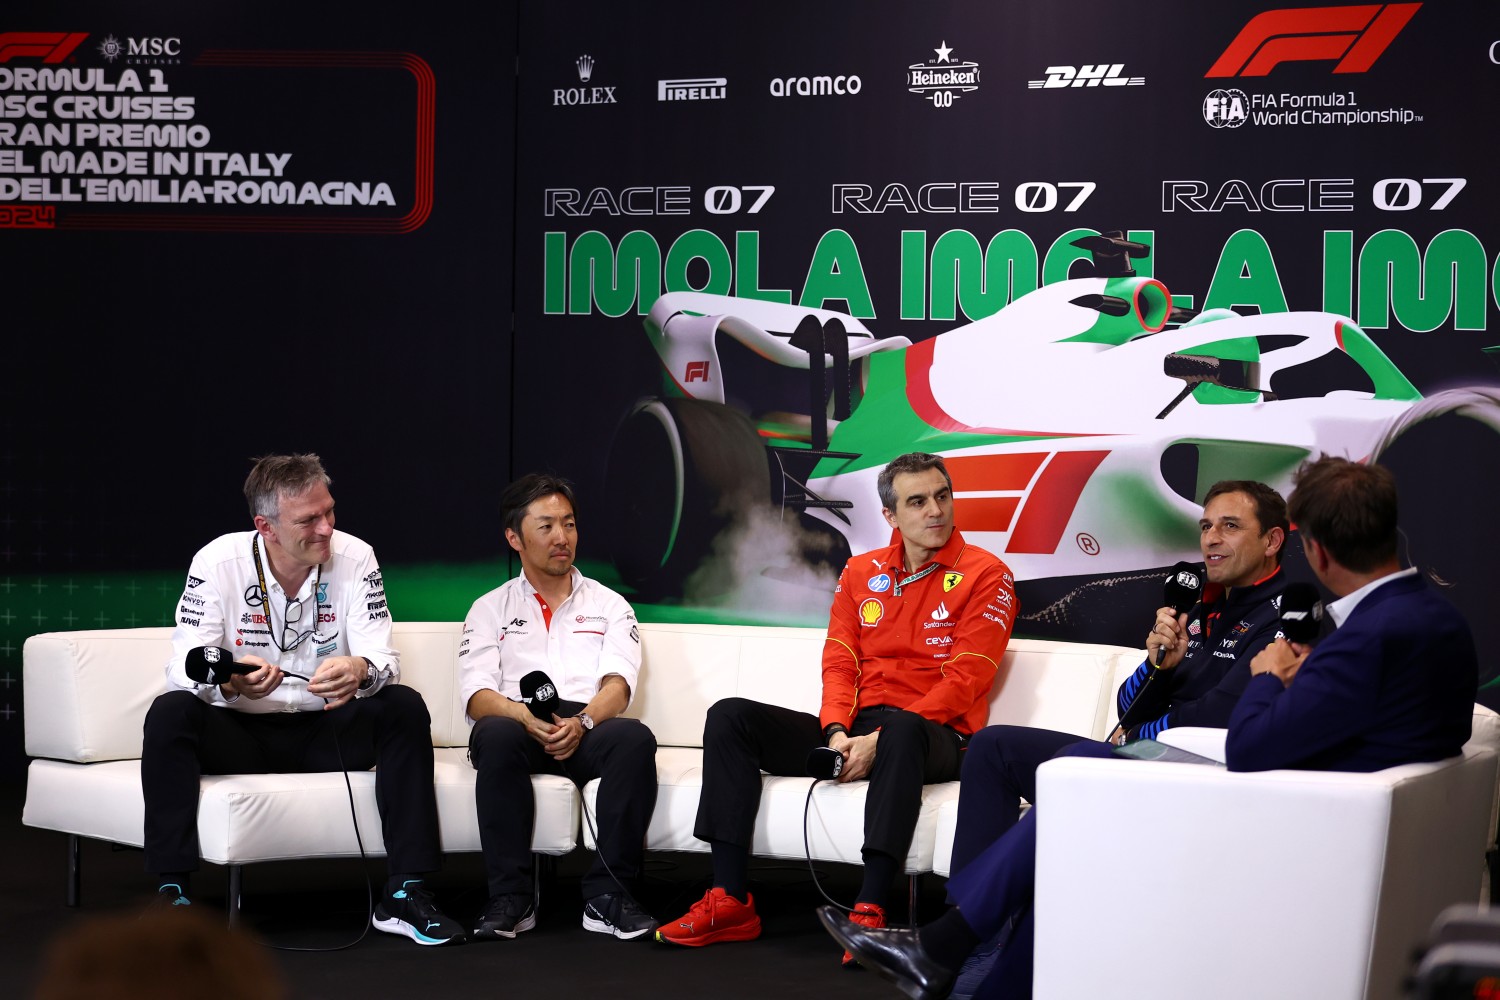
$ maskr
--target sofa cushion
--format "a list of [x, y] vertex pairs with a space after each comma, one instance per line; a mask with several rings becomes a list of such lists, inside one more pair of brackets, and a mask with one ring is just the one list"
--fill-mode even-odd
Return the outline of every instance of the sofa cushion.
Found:
[[[232, 864], [311, 857], [357, 857], [360, 852], [350, 815], [349, 794], [340, 771], [311, 773], [210, 776], [202, 777], [198, 824], [201, 857], [214, 864]], [[30, 766], [23, 822], [27, 825], [138, 847], [143, 845], [143, 812], [139, 760], [84, 764], [35, 759]], [[460, 749], [436, 750], [435, 779], [442, 847], [445, 852], [479, 851], [474, 795], [474, 772]], [[567, 778], [541, 774], [531, 779], [537, 806], [532, 851], [562, 856], [575, 848], [578, 823], [578, 792]], [[350, 773], [360, 837], [367, 855], [384, 855], [385, 849], [375, 797], [373, 771]]]

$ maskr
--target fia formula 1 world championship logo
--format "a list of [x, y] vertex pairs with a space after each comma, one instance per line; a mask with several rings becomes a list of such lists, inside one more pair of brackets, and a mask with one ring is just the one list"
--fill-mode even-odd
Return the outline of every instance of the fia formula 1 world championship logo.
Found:
[[1421, 2], [1328, 7], [1290, 8], [1262, 12], [1249, 20], [1207, 72], [1206, 78], [1267, 76], [1275, 67], [1288, 62], [1338, 60], [1332, 70], [1334, 74], [1365, 73], [1398, 35], [1421, 6]]

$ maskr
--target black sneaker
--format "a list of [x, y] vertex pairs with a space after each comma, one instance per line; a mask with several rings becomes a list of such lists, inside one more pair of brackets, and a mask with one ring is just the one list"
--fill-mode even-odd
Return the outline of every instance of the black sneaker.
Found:
[[658, 922], [642, 909], [631, 896], [623, 892], [601, 894], [585, 902], [582, 923], [584, 929], [599, 933], [612, 934], [619, 939], [628, 940], [650, 934], [657, 928]]
[[488, 901], [484, 910], [478, 917], [472, 936], [477, 940], [514, 939], [519, 933], [535, 928], [536, 916], [532, 896], [528, 894], [511, 893], [492, 896]]
[[403, 935], [422, 945], [438, 945], [464, 942], [464, 932], [458, 923], [445, 915], [437, 906], [431, 893], [420, 887], [420, 882], [407, 881], [400, 889], [380, 901], [374, 910], [373, 925], [376, 929], [389, 933]]
[[190, 908], [191, 903], [186, 895], [182, 886], [175, 883], [165, 883], [160, 885], [155, 895], [145, 909], [145, 913], [151, 914], [160, 911], [167, 911]]

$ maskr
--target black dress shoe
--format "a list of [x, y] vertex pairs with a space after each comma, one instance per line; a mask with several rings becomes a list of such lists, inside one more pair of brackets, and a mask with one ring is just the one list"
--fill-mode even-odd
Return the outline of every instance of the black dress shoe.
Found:
[[840, 910], [829, 905], [818, 908], [819, 919], [829, 934], [864, 966], [895, 985], [912, 1000], [936, 1000], [950, 994], [955, 972], [935, 962], [923, 949], [915, 929], [882, 929], [868, 928], [854, 923]]

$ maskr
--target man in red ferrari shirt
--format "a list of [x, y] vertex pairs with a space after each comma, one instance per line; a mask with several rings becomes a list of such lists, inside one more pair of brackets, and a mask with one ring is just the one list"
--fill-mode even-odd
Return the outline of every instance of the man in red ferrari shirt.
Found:
[[851, 919], [867, 927], [885, 926], [885, 903], [910, 847], [924, 784], [957, 780], [966, 740], [987, 722], [988, 698], [1017, 610], [1012, 574], [997, 556], [966, 543], [953, 524], [952, 482], [939, 456], [912, 452], [895, 458], [880, 474], [877, 483], [885, 518], [895, 531], [891, 546], [854, 556], [844, 567], [834, 597], [822, 666], [822, 705], [818, 716], [738, 698], [723, 699], [709, 709], [704, 736], [703, 788], [694, 833], [711, 844], [715, 884], [682, 918], [660, 925], [655, 938], [664, 943], [693, 946], [758, 938], [761, 924], [748, 889], [748, 860], [764, 771], [778, 775], [802, 775], [812, 749], [827, 745], [846, 757], [838, 781], [870, 780], [865, 809], [864, 878]]

